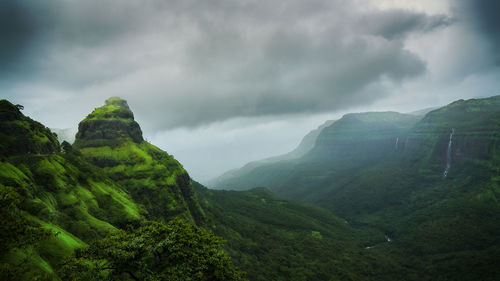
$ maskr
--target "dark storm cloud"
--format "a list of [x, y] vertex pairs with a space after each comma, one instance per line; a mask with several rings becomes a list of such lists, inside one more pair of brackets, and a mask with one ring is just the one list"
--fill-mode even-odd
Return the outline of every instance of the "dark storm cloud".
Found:
[[[19, 70], [16, 77], [0, 78], [0, 83], [6, 84], [41, 83], [46, 89], [45, 93], [64, 91], [74, 96], [73, 104], [81, 104], [90, 100], [93, 104], [110, 96], [118, 95], [128, 99], [137, 116], [142, 116], [144, 123], [152, 129], [163, 129], [181, 126], [194, 126], [237, 117], [329, 111], [370, 103], [386, 96], [384, 85], [395, 84], [420, 75], [426, 71], [426, 62], [405, 48], [404, 40], [409, 34], [426, 32], [451, 23], [447, 17], [400, 10], [381, 11], [371, 8], [360, 9], [357, 2], [340, 0], [241, 1], [228, 0], [210, 1], [110, 0], [68, 1], [58, 0], [36, 1], [7, 1], [2, 7], [3, 13], [17, 15], [5, 18], [1, 31], [9, 43], [1, 58], [10, 62], [0, 67], [12, 73], [13, 65]], [[158, 120], [158, 112], [164, 115]]]
[[6, 70], [13, 67], [20, 59], [33, 38], [35, 34], [36, 27], [32, 20], [29, 11], [24, 7], [22, 3], [17, 1], [2, 1], [0, 4], [0, 74], [4, 75], [8, 72]]
[[484, 37], [491, 45], [491, 48], [493, 57], [492, 61], [498, 68], [500, 65], [500, 14], [499, 16], [500, 8], [500, 1], [496, 0], [458, 0], [459, 5], [458, 7], [460, 15], [464, 21], [468, 21], [472, 22], [474, 26]]

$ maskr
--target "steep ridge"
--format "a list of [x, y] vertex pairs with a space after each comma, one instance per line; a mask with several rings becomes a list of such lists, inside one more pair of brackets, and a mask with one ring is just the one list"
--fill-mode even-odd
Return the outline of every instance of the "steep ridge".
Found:
[[[139, 221], [143, 217], [140, 208], [133, 202], [128, 194], [108, 178], [104, 176], [94, 167], [79, 157], [69, 149], [61, 154], [59, 144], [49, 129], [25, 116], [20, 111], [18, 107], [3, 99], [0, 103], [0, 146], [2, 150], [0, 161], [0, 198], [2, 225], [1, 234], [2, 242], [11, 241], [2, 245], [2, 260], [19, 266], [14, 267], [16, 274], [25, 274], [16, 276], [16, 280], [22, 279], [33, 280], [35, 275], [54, 273], [60, 262], [78, 248], [84, 247], [86, 243], [119, 227]], [[40, 238], [44, 240], [39, 247], [33, 247]]]
[[134, 119], [134, 116], [126, 101], [115, 97], [107, 100], [104, 106], [97, 108], [80, 123], [74, 146], [86, 159], [103, 170], [106, 174], [129, 192], [137, 203], [142, 204], [147, 211], [149, 217], [157, 219], [179, 216], [188, 219], [193, 219], [199, 224], [203, 219], [203, 214], [195, 197], [190, 178], [180, 163], [171, 156], [143, 139], [140, 127]]

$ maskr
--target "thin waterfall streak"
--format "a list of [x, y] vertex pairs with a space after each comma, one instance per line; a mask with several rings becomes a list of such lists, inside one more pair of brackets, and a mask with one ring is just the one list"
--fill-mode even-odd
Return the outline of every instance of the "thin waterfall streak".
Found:
[[446, 159], [446, 166], [445, 170], [443, 174], [443, 177], [447, 177], [448, 172], [451, 167], [451, 153], [452, 141], [454, 132], [454, 128], [452, 128], [451, 131], [448, 145]]

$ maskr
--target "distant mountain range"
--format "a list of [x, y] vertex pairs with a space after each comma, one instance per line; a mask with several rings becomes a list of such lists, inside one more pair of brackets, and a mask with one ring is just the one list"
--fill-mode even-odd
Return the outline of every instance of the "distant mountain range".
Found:
[[254, 187], [266, 187], [281, 197], [311, 203], [326, 208], [336, 215], [344, 218], [357, 229], [366, 247], [397, 256], [404, 264], [426, 269], [431, 275], [430, 280], [494, 280], [499, 273], [500, 252], [500, 95], [491, 98], [464, 100], [459, 100], [421, 116], [391, 112], [348, 114], [321, 131], [313, 148], [300, 158], [260, 164], [243, 172], [233, 172], [236, 176], [219, 178], [218, 188], [242, 190]]

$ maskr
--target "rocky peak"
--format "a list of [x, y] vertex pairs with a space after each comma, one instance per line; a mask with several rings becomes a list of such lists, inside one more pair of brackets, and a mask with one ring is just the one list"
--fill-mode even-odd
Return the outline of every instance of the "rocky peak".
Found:
[[110, 146], [117, 146], [125, 142], [132, 141], [139, 144], [143, 141], [142, 132], [138, 123], [134, 120], [134, 116], [126, 101], [118, 97], [113, 97], [106, 100], [104, 106], [97, 108], [81, 122], [80, 121], [78, 132], [76, 136], [75, 145], [80, 148], [87, 147]]
[[124, 108], [129, 109], [130, 109], [126, 100], [124, 100], [118, 97], [110, 97], [112, 98], [108, 98], [105, 102], [106, 105], [111, 106], [115, 106]]

